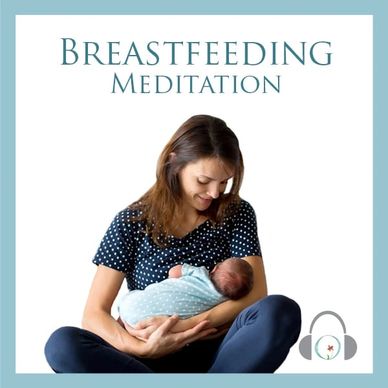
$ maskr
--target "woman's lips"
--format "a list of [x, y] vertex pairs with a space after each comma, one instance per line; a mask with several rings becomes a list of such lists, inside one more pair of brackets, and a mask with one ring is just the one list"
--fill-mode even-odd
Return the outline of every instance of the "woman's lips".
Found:
[[198, 197], [203, 204], [208, 205], [211, 203], [212, 199], [213, 198], [204, 198], [200, 196], [198, 196]]

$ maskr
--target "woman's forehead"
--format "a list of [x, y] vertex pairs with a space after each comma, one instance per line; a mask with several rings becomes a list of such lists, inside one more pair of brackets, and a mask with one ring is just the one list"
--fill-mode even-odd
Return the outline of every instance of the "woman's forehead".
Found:
[[233, 177], [234, 173], [234, 169], [220, 159], [218, 158], [202, 158], [190, 163], [185, 167], [196, 175], [201, 176], [208, 178], [212, 180], [225, 180]]

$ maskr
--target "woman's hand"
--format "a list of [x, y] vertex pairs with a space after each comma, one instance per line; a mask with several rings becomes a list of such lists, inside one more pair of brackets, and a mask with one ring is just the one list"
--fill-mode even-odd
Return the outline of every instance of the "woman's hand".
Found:
[[[173, 315], [175, 316], [168, 317], [157, 329], [152, 332], [142, 345], [140, 350], [137, 356], [148, 358], [158, 358], [177, 351], [186, 345], [207, 336], [215, 333], [217, 329], [211, 328], [207, 328], [209, 321], [203, 321], [192, 328], [182, 332], [172, 334], [171, 329], [176, 325], [179, 320], [179, 316]], [[132, 332], [137, 332], [137, 330], [129, 327]], [[132, 335], [130, 331], [128, 332]]]
[[[165, 322], [169, 319], [169, 316], [152, 316], [154, 317], [147, 318], [139, 322], [134, 326], [130, 326], [126, 323], [123, 325], [130, 335], [144, 341], [148, 340], [151, 334]], [[175, 333], [184, 332], [197, 326], [201, 322], [207, 322], [205, 328], [209, 328], [210, 322], [205, 319], [195, 322], [190, 322], [186, 319], [178, 319], [175, 325], [171, 328], [170, 332]], [[220, 335], [225, 333], [227, 331], [227, 327], [224, 331], [224, 327], [217, 327], [214, 331], [211, 336], [207, 336], [206, 339], [216, 338]]]
[[124, 325], [129, 334], [141, 340], [146, 341], [154, 331], [158, 329], [162, 324], [168, 320], [169, 316], [154, 316], [143, 320], [139, 322], [134, 326], [130, 326], [124, 321]]

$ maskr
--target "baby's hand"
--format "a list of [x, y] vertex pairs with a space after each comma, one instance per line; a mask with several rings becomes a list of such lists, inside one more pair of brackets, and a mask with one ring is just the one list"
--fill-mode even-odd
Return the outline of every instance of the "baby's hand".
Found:
[[182, 275], [182, 265], [178, 264], [180, 265], [176, 265], [169, 270], [168, 275], [169, 278], [180, 278]]

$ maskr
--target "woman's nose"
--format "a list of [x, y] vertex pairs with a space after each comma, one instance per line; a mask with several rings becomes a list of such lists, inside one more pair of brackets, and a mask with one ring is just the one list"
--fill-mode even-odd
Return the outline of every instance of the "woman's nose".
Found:
[[208, 195], [212, 197], [214, 199], [218, 198], [220, 193], [220, 190], [218, 186], [214, 186], [214, 187], [209, 188], [207, 194]]

